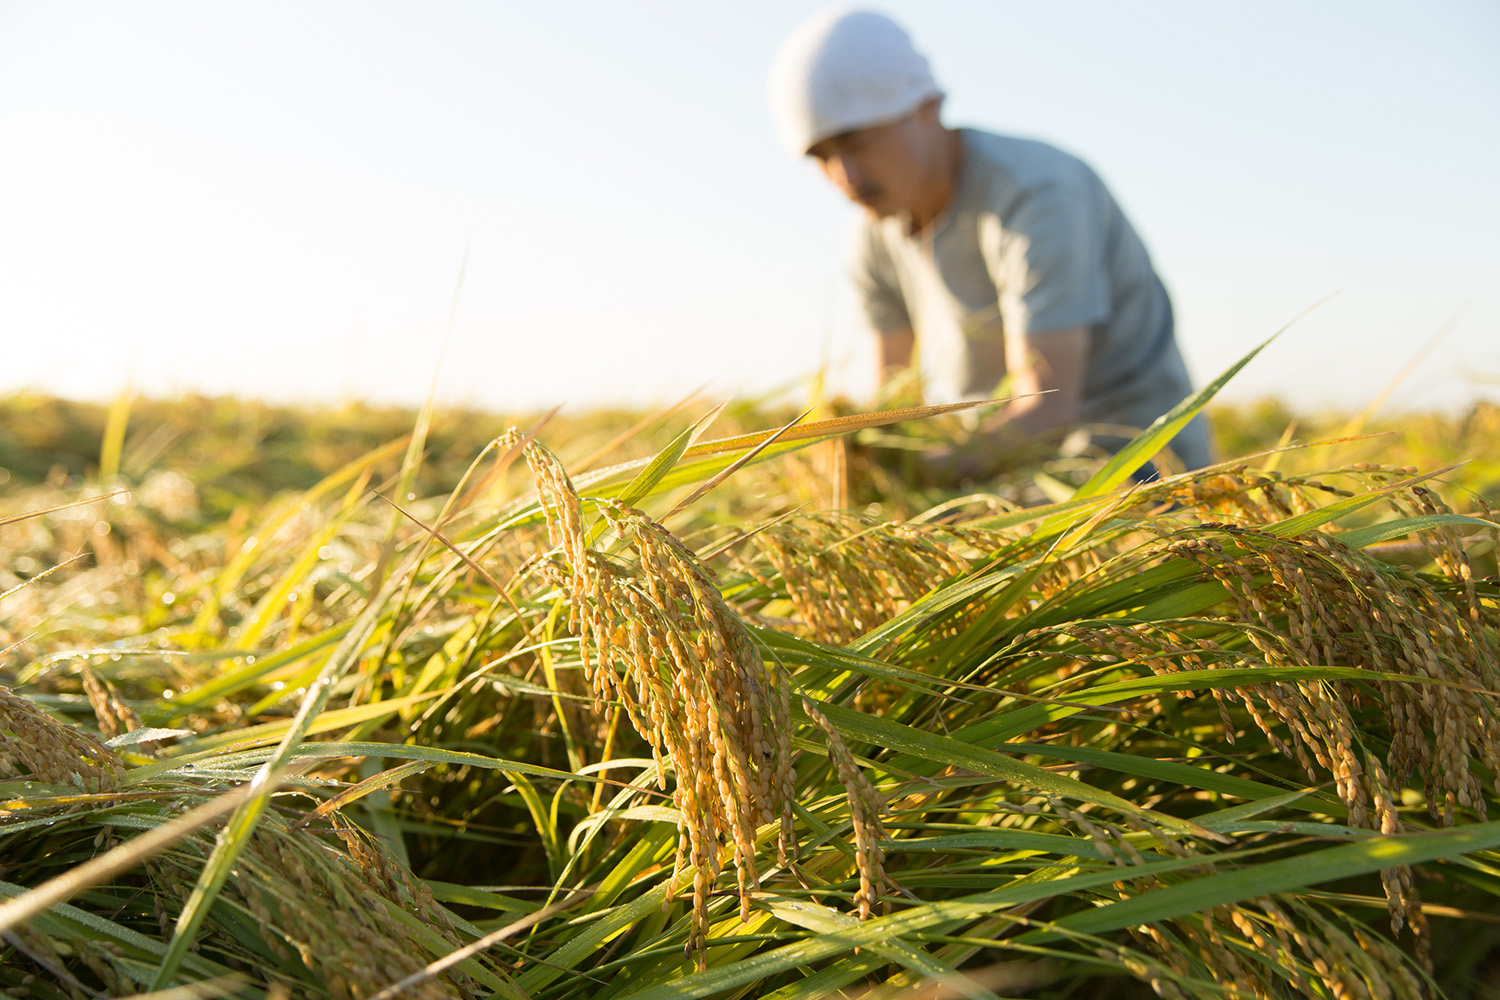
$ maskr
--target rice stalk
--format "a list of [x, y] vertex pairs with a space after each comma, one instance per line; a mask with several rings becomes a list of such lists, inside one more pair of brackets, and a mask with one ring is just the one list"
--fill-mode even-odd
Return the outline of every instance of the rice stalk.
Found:
[[[1435, 562], [1462, 590], [1459, 602], [1442, 593], [1431, 579], [1379, 563], [1324, 532], [1286, 538], [1263, 527], [1307, 510], [1302, 487], [1263, 479], [1253, 480], [1222, 474], [1189, 486], [1196, 501], [1235, 515], [1240, 524], [1208, 523], [1193, 532], [1179, 531], [1137, 557], [1187, 559], [1205, 579], [1220, 583], [1233, 612], [1215, 623], [1130, 621], [1067, 624], [1050, 631], [1081, 640], [1099, 656], [1163, 674], [1182, 669], [1208, 669], [1228, 659], [1272, 668], [1305, 664], [1354, 664], [1375, 673], [1366, 685], [1342, 681], [1275, 682], [1215, 690], [1226, 736], [1236, 736], [1228, 706], [1238, 701], [1273, 748], [1298, 761], [1310, 782], [1329, 773], [1353, 825], [1392, 834], [1408, 829], [1399, 812], [1402, 788], [1411, 773], [1420, 777], [1429, 814], [1439, 825], [1453, 825], [1456, 809], [1487, 815], [1480, 774], [1500, 775], [1500, 713], [1488, 693], [1500, 689], [1497, 606], [1478, 600], [1467, 558], [1450, 532], [1429, 541]], [[1410, 924], [1424, 955], [1430, 941], [1410, 870], [1396, 867], [1383, 875], [1394, 931]], [[1371, 707], [1380, 714], [1390, 738], [1382, 756], [1363, 733], [1355, 715]], [[1423, 487], [1412, 487], [1412, 506], [1397, 508], [1426, 515], [1446, 512]]]
[[[777, 861], [784, 867], [797, 852], [792, 806], [796, 793], [789, 738], [791, 678], [770, 668], [723, 597], [712, 574], [677, 537], [642, 512], [617, 500], [593, 502], [617, 549], [634, 550], [635, 564], [588, 547], [579, 497], [559, 462], [546, 449], [532, 443], [524, 451], [559, 559], [551, 564], [554, 581], [570, 595], [569, 627], [579, 638], [582, 667], [597, 704], [620, 703], [635, 729], [651, 746], [658, 786], [665, 789], [668, 759], [676, 778], [671, 796], [683, 819], [674, 870], [693, 872], [693, 923], [684, 949], [698, 953], [701, 968], [708, 930], [708, 896], [726, 850], [735, 864], [742, 922], [750, 921], [750, 897], [762, 887], [756, 844], [758, 827], [778, 822]], [[862, 841], [858, 859], [861, 889], [855, 900], [861, 916], [868, 916], [880, 881], [878, 808], [855, 822]], [[870, 803], [875, 792], [854, 765], [835, 730], [821, 720], [840, 765], [839, 775], [854, 802]]]
[[749, 894], [761, 888], [755, 846], [757, 827], [780, 817], [779, 857], [784, 865], [787, 851], [794, 850], [787, 679], [771, 675], [704, 568], [673, 535], [638, 510], [613, 501], [599, 509], [622, 544], [631, 544], [640, 559], [633, 571], [586, 548], [579, 498], [558, 461], [535, 443], [525, 453], [545, 512], [549, 538], [562, 554], [554, 576], [571, 595], [569, 626], [579, 637], [584, 673], [598, 702], [621, 702], [636, 730], [651, 746], [659, 787], [666, 789], [666, 762], [670, 758], [676, 778], [672, 799], [683, 818], [675, 866], [692, 870], [695, 923], [685, 949], [701, 953], [707, 937], [707, 898], [725, 846], [732, 850], [741, 900], [741, 920], [749, 921]]

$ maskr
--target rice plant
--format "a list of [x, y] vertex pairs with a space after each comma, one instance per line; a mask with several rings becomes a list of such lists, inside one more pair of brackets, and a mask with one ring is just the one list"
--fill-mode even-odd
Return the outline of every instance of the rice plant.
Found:
[[[1430, 474], [1325, 447], [1260, 455], [1132, 486], [1128, 476], [1171, 435], [1171, 419], [1110, 460], [1061, 456], [992, 491], [882, 493], [881, 512], [808, 506], [812, 468], [868, 469], [815, 458], [844, 434], [911, 434], [921, 411], [834, 418], [705, 440], [719, 413], [648, 421], [625, 443], [537, 420], [474, 444], [429, 493], [431, 429], [339, 460], [319, 480], [253, 505], [168, 503], [123, 438], [111, 453], [130, 496], [58, 482], [0, 516], [7, 691], [0, 694], [0, 981], [8, 995], [323, 997], [1216, 997], [1480, 997], [1500, 975], [1500, 786], [1500, 586], [1490, 572], [1499, 528], [1483, 494], [1451, 504]], [[671, 427], [653, 455], [638, 446], [657, 427]], [[741, 410], [739, 426], [784, 424]], [[1170, 416], [1184, 420], [1214, 387]]]

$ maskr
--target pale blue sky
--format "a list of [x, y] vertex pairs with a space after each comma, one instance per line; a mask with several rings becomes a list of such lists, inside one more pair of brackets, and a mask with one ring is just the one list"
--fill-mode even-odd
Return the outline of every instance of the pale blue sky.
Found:
[[[837, 383], [866, 396], [872, 381], [870, 344], [854, 324], [842, 273], [854, 212], [810, 167], [779, 152], [765, 106], [765, 71], [781, 37], [822, 3], [667, 3], [81, 2], [0, 0], [0, 393], [25, 386], [104, 399], [126, 384], [155, 395], [189, 390], [288, 399], [421, 400], [432, 377], [466, 245], [469, 265], [439, 383], [442, 400], [504, 409], [668, 401], [704, 383], [719, 397], [797, 385], [827, 358]], [[1493, 3], [1204, 2], [893, 2], [877, 5], [905, 23], [948, 92], [947, 120], [1046, 139], [1089, 159], [1133, 218], [1174, 296], [1188, 365], [1202, 382], [1313, 303], [1339, 293], [1247, 368], [1228, 394], [1355, 406], [1368, 402], [1454, 312], [1463, 317], [1395, 397], [1396, 406], [1459, 405], [1500, 392], [1500, 6]]]

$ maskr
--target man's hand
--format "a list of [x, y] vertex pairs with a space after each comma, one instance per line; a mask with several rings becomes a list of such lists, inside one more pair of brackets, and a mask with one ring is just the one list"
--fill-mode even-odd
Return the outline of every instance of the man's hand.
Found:
[[983, 484], [1009, 469], [1034, 465], [1051, 454], [1051, 448], [1008, 422], [1000, 421], [993, 426], [979, 428], [967, 433], [962, 433], [949, 442], [930, 446], [922, 452], [920, 462], [924, 482], [951, 487], [965, 487], [970, 484]]
[[880, 380], [882, 384], [906, 371], [912, 363], [915, 347], [915, 334], [909, 327], [898, 330], [880, 333], [878, 337], [878, 359]]
[[929, 447], [922, 452], [919, 459], [920, 481], [948, 488], [958, 487], [963, 488], [987, 478], [1000, 471], [994, 455], [987, 449], [977, 449], [944, 444]]
[[[1025, 452], [1037, 435], [1078, 421], [1091, 335], [1086, 326], [1032, 335], [1005, 335], [1006, 366], [1012, 374], [1010, 392], [1020, 397], [995, 410], [963, 445], [941, 445], [925, 450], [921, 460], [922, 477], [929, 482], [957, 485], [967, 480], [982, 481], [993, 476], [1020, 452]], [[914, 354], [915, 338], [910, 329], [882, 333], [877, 342], [882, 373], [887, 380], [906, 371]]]
[[929, 450], [923, 457], [924, 472], [935, 482], [960, 485], [966, 480], [982, 481], [993, 477], [1005, 466], [1034, 447], [1036, 435], [1079, 421], [1083, 377], [1090, 344], [1089, 329], [1081, 327], [1031, 336], [1007, 336], [1006, 347], [1008, 369], [1015, 374], [1009, 391], [1021, 397], [1000, 408], [961, 446], [943, 446]]

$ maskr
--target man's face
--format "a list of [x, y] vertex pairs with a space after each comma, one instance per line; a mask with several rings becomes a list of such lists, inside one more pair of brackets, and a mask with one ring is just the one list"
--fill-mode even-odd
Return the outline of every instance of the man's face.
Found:
[[834, 136], [817, 143], [808, 152], [826, 176], [849, 198], [877, 218], [908, 212], [930, 200], [933, 181], [931, 125], [923, 108], [893, 123], [865, 128]]

